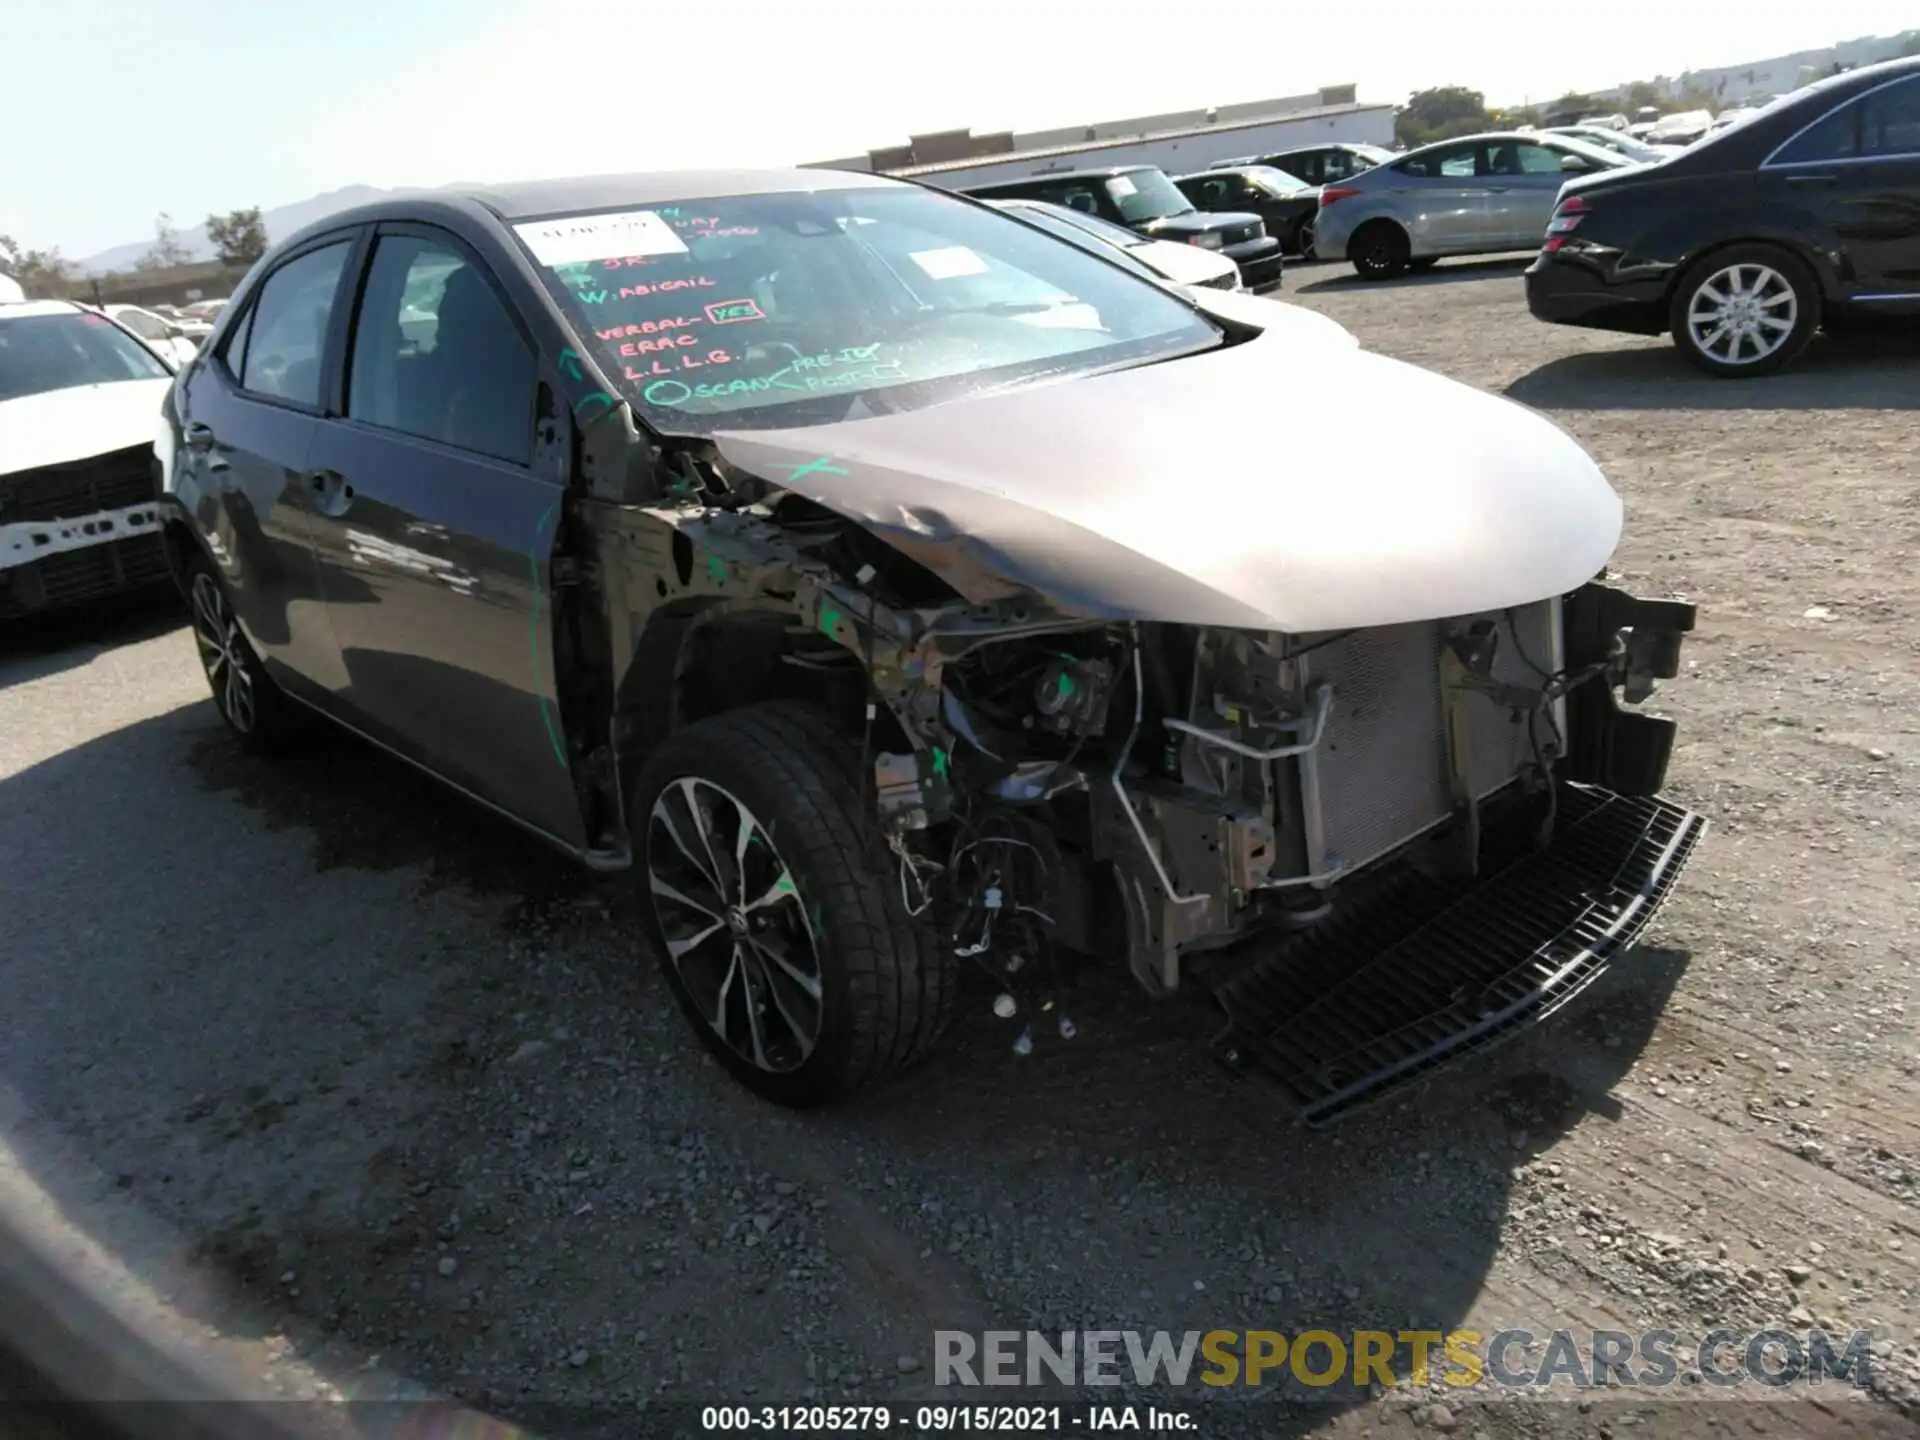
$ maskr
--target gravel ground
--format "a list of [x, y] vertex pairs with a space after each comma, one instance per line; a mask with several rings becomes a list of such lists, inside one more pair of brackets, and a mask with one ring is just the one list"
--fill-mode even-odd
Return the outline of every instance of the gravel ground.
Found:
[[[686, 1403], [954, 1399], [929, 1383], [934, 1328], [1447, 1328], [1871, 1326], [1876, 1399], [1799, 1404], [1465, 1404], [1406, 1385], [1344, 1404], [1251, 1407], [1184, 1391], [1211, 1434], [1899, 1434], [1920, 1420], [1920, 1098], [1915, 884], [1920, 878], [1920, 345], [1824, 342], [1782, 378], [1722, 385], [1689, 373], [1665, 344], [1539, 326], [1526, 316], [1517, 265], [1497, 261], [1366, 287], [1332, 266], [1290, 271], [1288, 296], [1349, 324], [1366, 344], [1544, 409], [1588, 445], [1628, 500], [1628, 537], [1614, 564], [1629, 586], [1697, 601], [1702, 625], [1658, 702], [1684, 726], [1671, 788], [1716, 823], [1646, 946], [1576, 1008], [1514, 1044], [1323, 1135], [1296, 1129], [1203, 1056], [1210, 1018], [1115, 990], [1076, 998], [1079, 1038], [1014, 1057], [1011, 1031], [974, 995], [946, 1053], [907, 1081], [845, 1110], [804, 1119], [768, 1110], [727, 1082], [686, 1033], [638, 940], [632, 888], [595, 883], [411, 773], [344, 740], [270, 766], [225, 744], [173, 610], [87, 615], [8, 642], [0, 661], [0, 841], [8, 858], [0, 982], [0, 1135], [18, 1168], [192, 1332], [266, 1372], [297, 1363], [337, 1379], [374, 1362], [491, 1410], [605, 1434], [697, 1428]], [[1275, 415], [1282, 427], [1349, 430], [1364, 461], [1367, 396], [1337, 417]]]

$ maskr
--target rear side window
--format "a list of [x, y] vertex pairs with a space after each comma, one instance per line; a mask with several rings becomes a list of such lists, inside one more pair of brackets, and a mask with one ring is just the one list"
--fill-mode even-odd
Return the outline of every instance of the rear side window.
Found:
[[1773, 164], [1794, 164], [1857, 157], [1860, 107], [1850, 102], [1838, 107], [1788, 143], [1773, 159]]
[[1770, 162], [1777, 165], [1920, 154], [1920, 78], [1904, 80], [1840, 105], [1786, 145]]
[[[321, 365], [329, 323], [341, 273], [351, 245], [343, 239], [288, 260], [265, 279], [258, 296], [235, 372], [243, 388], [257, 394], [317, 407], [321, 399]], [[237, 359], [229, 350], [229, 366]]]
[[415, 235], [385, 235], [377, 243], [357, 321], [348, 383], [347, 414], [363, 422], [523, 465], [529, 461], [536, 380], [535, 359], [485, 275], [455, 247]]
[[1471, 177], [1475, 175], [1479, 146], [1471, 146], [1410, 157], [1394, 167], [1402, 173], [1417, 178], [1452, 178]]
[[1861, 99], [1860, 154], [1867, 157], [1888, 157], [1920, 154], [1920, 76], [1887, 87]]

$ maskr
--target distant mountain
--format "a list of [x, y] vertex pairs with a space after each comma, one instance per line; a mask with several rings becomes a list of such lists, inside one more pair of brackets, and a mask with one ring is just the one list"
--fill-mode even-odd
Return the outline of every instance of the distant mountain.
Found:
[[[291, 204], [263, 211], [262, 218], [270, 242], [275, 242], [328, 214], [370, 201], [390, 192], [376, 187], [352, 185]], [[150, 238], [139, 242], [117, 246], [73, 262], [82, 273], [96, 275], [109, 271], [130, 269], [151, 247], [154, 241]], [[191, 260], [210, 260], [216, 255], [203, 224], [180, 230], [179, 237]]]

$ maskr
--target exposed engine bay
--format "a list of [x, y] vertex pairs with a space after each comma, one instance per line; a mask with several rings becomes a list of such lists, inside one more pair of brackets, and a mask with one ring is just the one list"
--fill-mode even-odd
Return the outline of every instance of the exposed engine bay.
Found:
[[727, 706], [727, 690], [821, 699], [857, 741], [905, 912], [935, 926], [946, 946], [996, 977], [1002, 1014], [1023, 1019], [1016, 1048], [1030, 1048], [1034, 1019], [1070, 1035], [1073, 1022], [1053, 1012], [1059, 951], [1120, 955], [1150, 994], [1176, 990], [1188, 959], [1263, 932], [1305, 933], [1335, 922], [1374, 871], [1406, 867], [1459, 889], [1481, 877], [1490, 828], [1524, 835], [1523, 850], [1549, 848], [1568, 781], [1639, 795], [1658, 790], [1673, 732], [1669, 722], [1619, 712], [1613, 691], [1638, 701], [1674, 670], [1690, 607], [1637, 601], [1599, 584], [1491, 613], [1327, 633], [1292, 634], [1083, 616], [997, 578], [988, 562], [949, 542], [941, 575], [911, 517], [891, 530], [858, 523], [729, 465], [710, 449], [659, 456], [662, 495], [650, 504], [589, 505], [610, 655], [638, 657], [616, 685], [630, 692], [661, 666], [663, 630], [675, 685], [666, 700], [623, 701], [613, 747]]

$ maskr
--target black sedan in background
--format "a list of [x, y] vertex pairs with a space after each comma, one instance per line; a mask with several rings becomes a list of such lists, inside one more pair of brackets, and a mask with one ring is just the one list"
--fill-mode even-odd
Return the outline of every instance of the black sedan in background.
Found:
[[1563, 187], [1541, 253], [1525, 277], [1532, 314], [1551, 322], [1653, 335], [1667, 331], [1687, 360], [1716, 377], [1752, 376], [1778, 369], [1799, 354], [1817, 328], [1869, 316], [1920, 318], [1920, 57], [1857, 69], [1807, 87], [1665, 162], [1573, 179]]
[[1234, 168], [1219, 168], [1175, 178], [1174, 185], [1202, 211], [1243, 211], [1261, 216], [1269, 234], [1280, 238], [1284, 250], [1305, 258], [1312, 258], [1313, 230], [1322, 191], [1293, 175], [1270, 166], [1252, 165]]
[[1395, 151], [1379, 146], [1354, 142], [1334, 142], [1215, 162], [1209, 169], [1234, 169], [1250, 165], [1260, 165], [1278, 169], [1315, 186], [1335, 184], [1397, 158]]
[[1043, 200], [1120, 224], [1152, 239], [1187, 243], [1222, 252], [1238, 264], [1245, 288], [1257, 291], [1277, 286], [1282, 280], [1283, 248], [1258, 214], [1243, 211], [1216, 213], [1197, 208], [1158, 167], [1135, 165], [1050, 173], [970, 187], [963, 192], [980, 200], [1025, 199]]

